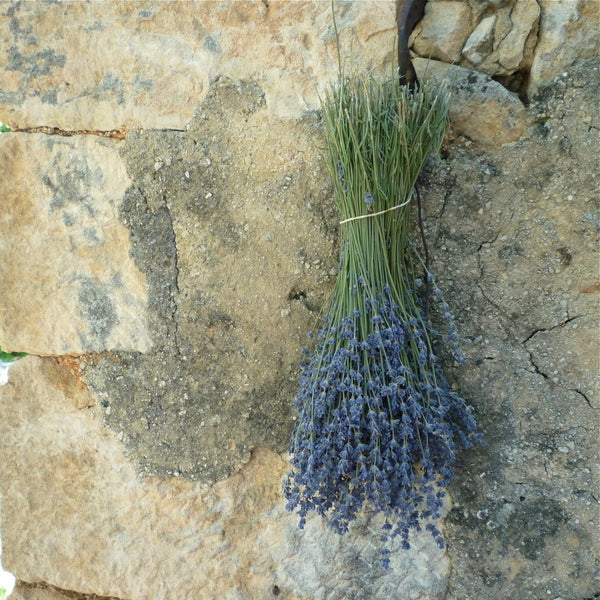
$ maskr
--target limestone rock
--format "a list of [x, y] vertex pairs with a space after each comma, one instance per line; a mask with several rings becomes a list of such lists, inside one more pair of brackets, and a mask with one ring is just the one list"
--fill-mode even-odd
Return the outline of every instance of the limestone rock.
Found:
[[[219, 598], [262, 600], [280, 592], [284, 597], [302, 599], [363, 595], [379, 600], [391, 598], [401, 586], [403, 597], [414, 600], [443, 598], [450, 565], [444, 551], [439, 550], [428, 532], [412, 538], [412, 551], [393, 550], [391, 560], [393, 571], [383, 571], [376, 543], [382, 522], [366, 518], [357, 523], [352, 534], [342, 537], [325, 530], [319, 517], [310, 518], [304, 531], [297, 528], [297, 517], [285, 511], [281, 481], [288, 465], [281, 457], [265, 449], [256, 449], [250, 462], [238, 474], [211, 487], [177, 478], [138, 478], [116, 435], [105, 428], [93, 411], [76, 409], [69, 397], [46, 381], [45, 359], [27, 357], [13, 367], [13, 385], [0, 388], [0, 416], [4, 430], [0, 442], [0, 459], [4, 466], [0, 486], [3, 499], [4, 566], [25, 582], [45, 582], [62, 589], [135, 600], [168, 598], [204, 600]], [[23, 526], [24, 510], [34, 527]]]
[[596, 207], [598, 135], [590, 126], [590, 107], [596, 106], [600, 81], [598, 63], [594, 59], [578, 64], [569, 77], [546, 92], [545, 99], [535, 106], [538, 120], [517, 143], [472, 152], [462, 145], [429, 167], [421, 192], [426, 210], [426, 235], [430, 243], [432, 267], [460, 324], [468, 366], [455, 370], [457, 387], [468, 397], [482, 399], [477, 405], [479, 421], [488, 443], [485, 448], [464, 454], [453, 490], [454, 507], [445, 522], [453, 568], [447, 594], [448, 600], [485, 597], [491, 600], [511, 598], [592, 598], [597, 591], [597, 503], [598, 475], [592, 466], [597, 460], [599, 338], [597, 266], [598, 218]]
[[[211, 61], [210, 51], [205, 49], [199, 40], [192, 44], [179, 34], [171, 36], [161, 35], [160, 27], [148, 27], [154, 17], [166, 25], [166, 15], [155, 16], [161, 9], [151, 3], [84, 4], [75, 3], [58, 10], [56, 6], [33, 3], [10, 6], [1, 18], [1, 27], [10, 34], [4, 36], [0, 47], [1, 81], [0, 103], [4, 106], [0, 118], [14, 127], [52, 126], [64, 129], [114, 130], [123, 127], [153, 127], [173, 128], [182, 127], [192, 114], [198, 99], [208, 88], [207, 66]], [[113, 19], [120, 20], [116, 27]]]
[[516, 2], [510, 14], [511, 28], [505, 37], [497, 44], [498, 60], [501, 70], [497, 71], [497, 75], [509, 74], [531, 65], [533, 47], [537, 39], [537, 26], [540, 14], [540, 8], [536, 0], [521, 0]]
[[416, 26], [410, 38], [409, 42], [415, 52], [421, 56], [450, 63], [459, 61], [464, 43], [471, 32], [470, 8], [467, 3], [459, 1], [428, 2], [425, 7], [425, 14], [419, 25]]
[[500, 78], [512, 89], [517, 89], [531, 99], [541, 87], [548, 85], [578, 59], [597, 55], [599, 46], [599, 4], [594, 0], [503, 0], [484, 2], [474, 0], [468, 3], [443, 1], [429, 2], [424, 17], [411, 36], [412, 49], [419, 56], [472, 67], [494, 78]]
[[90, 351], [115, 350], [146, 351], [151, 343], [145, 319], [146, 288], [144, 276], [137, 270], [128, 254], [130, 244], [128, 231], [118, 220], [118, 207], [130, 182], [114, 141], [88, 136], [66, 138], [38, 134], [5, 133], [0, 136], [0, 188], [4, 206], [0, 221], [0, 240], [2, 292], [0, 296], [0, 340], [5, 351], [22, 351], [38, 354], [77, 354]]
[[476, 27], [468, 38], [461, 53], [474, 65], [479, 65], [491, 52], [493, 48], [493, 37], [495, 24], [497, 19], [497, 15], [491, 15], [482, 20]]
[[477, 142], [488, 145], [501, 145], [518, 140], [526, 132], [528, 120], [525, 108], [516, 96], [508, 91], [501, 85], [482, 74], [467, 68], [440, 62], [417, 58], [413, 62], [419, 78], [425, 81], [432, 81], [439, 85], [447, 87], [451, 95], [450, 111], [449, 111], [451, 123], [457, 132]]
[[[474, 64], [483, 72], [491, 76], [501, 76], [510, 75], [521, 70], [528, 70], [531, 65], [534, 49], [537, 39], [538, 25], [540, 14], [540, 8], [536, 0], [520, 0], [514, 4], [502, 7], [492, 15], [483, 19], [474, 30], [463, 49], [463, 55]], [[493, 25], [489, 22], [493, 19]]]
[[[174, 12], [168, 3], [71, 4], [60, 8], [52, 2], [37, 11], [38, 3], [13, 4], [0, 19], [0, 23], [9, 34], [0, 43], [0, 120], [19, 128], [45, 125], [65, 130], [80, 129], [102, 131], [130, 128], [184, 128], [192, 117], [196, 106], [207, 95], [210, 81], [221, 74], [236, 78], [252, 77], [265, 90], [267, 106], [277, 115], [291, 117], [319, 107], [318, 95], [337, 74], [337, 52], [329, 3], [246, 0], [234, 3], [180, 3]], [[490, 76], [503, 76], [532, 67], [528, 91], [530, 98], [540, 85], [548, 84], [579, 56], [592, 56], [598, 49], [598, 3], [594, 0], [497, 0], [486, 2], [439, 1], [427, 3], [425, 17], [410, 37], [416, 54], [458, 64], [466, 59]], [[387, 73], [394, 57], [394, 3], [367, 1], [349, 4], [340, 2], [335, 4], [344, 64], [363, 69]], [[490, 20], [496, 16], [493, 50], [485, 57]], [[539, 18], [542, 22], [539, 43], [537, 36]], [[165, 27], [174, 33], [165, 36]]]
[[[51, 126], [66, 130], [103, 130], [148, 128], [183, 129], [208, 92], [210, 81], [222, 75], [256, 80], [265, 91], [267, 104], [277, 116], [294, 116], [319, 107], [318, 92], [337, 76], [337, 52], [330, 3], [244, 0], [233, 2], [179, 2], [175, 11], [172, 2], [72, 3], [62, 6], [50, 3], [11, 4], [0, 18], [0, 28], [9, 33], [0, 40], [0, 120], [16, 127]], [[345, 62], [354, 68], [387, 70], [394, 56], [394, 5], [390, 2], [368, 2], [335, 4]]]
[[600, 44], [598, 23], [600, 19], [600, 4], [595, 0], [539, 0], [541, 10], [540, 33], [532, 63], [527, 92], [530, 98], [534, 97], [539, 90], [548, 85], [558, 76], [570, 68], [573, 63], [582, 58], [597, 56]]

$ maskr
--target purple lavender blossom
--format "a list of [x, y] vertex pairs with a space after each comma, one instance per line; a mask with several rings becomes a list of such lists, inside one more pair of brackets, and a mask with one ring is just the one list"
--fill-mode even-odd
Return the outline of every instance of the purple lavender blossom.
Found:
[[[431, 339], [432, 330], [424, 314], [418, 319], [404, 319], [390, 296], [385, 294], [375, 299], [367, 299], [371, 324], [366, 338], [361, 327], [362, 314], [358, 310], [335, 328], [327, 318], [315, 351], [303, 364], [296, 404], [299, 415], [290, 447], [292, 469], [287, 478], [284, 488], [288, 509], [297, 511], [303, 527], [305, 516], [312, 510], [323, 516], [334, 531], [343, 534], [362, 508], [366, 506], [387, 516], [384, 539], [400, 536], [406, 548], [410, 529], [420, 530], [422, 519], [439, 518], [444, 496], [443, 488], [449, 485], [453, 477], [452, 466], [459, 447], [469, 447], [479, 440], [471, 408], [450, 387], [431, 348], [424, 340]], [[439, 545], [443, 545], [441, 534], [435, 526], [427, 526]]]

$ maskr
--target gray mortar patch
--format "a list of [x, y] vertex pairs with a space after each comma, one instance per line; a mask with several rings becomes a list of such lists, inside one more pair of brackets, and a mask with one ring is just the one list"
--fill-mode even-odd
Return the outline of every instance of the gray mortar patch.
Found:
[[[131, 458], [137, 462], [142, 475], [177, 476], [209, 483], [228, 476], [249, 458], [253, 447], [262, 446], [281, 453], [287, 449], [292, 422], [293, 401], [305, 329], [298, 334], [297, 351], [293, 362], [274, 363], [270, 355], [278, 350], [267, 348], [268, 356], [248, 356], [246, 335], [227, 305], [223, 305], [218, 286], [187, 290], [185, 295], [179, 290], [180, 269], [174, 221], [192, 228], [197, 223], [206, 227], [189, 250], [218, 274], [224, 256], [249, 261], [249, 278], [258, 265], [253, 263], [241, 224], [235, 194], [246, 176], [230, 158], [246, 140], [243, 118], [265, 108], [262, 89], [254, 83], [217, 82], [186, 131], [147, 131], [129, 134], [121, 152], [134, 185], [129, 188], [119, 211], [130, 232], [132, 258], [147, 279], [149, 319], [154, 345], [149, 354], [113, 353], [87, 366], [83, 376], [92, 389], [104, 391], [98, 403], [104, 410], [105, 423], [118, 432], [122, 432]], [[231, 376], [239, 373], [241, 365], [258, 370], [256, 384], [249, 378], [248, 387], [231, 385]], [[295, 126], [306, 143], [314, 137], [317, 125], [314, 118]], [[289, 190], [281, 186], [272, 190], [274, 203], [290, 202]], [[326, 198], [323, 182], [316, 179], [309, 191], [309, 197]], [[211, 246], [204, 250], [205, 237], [210, 236]], [[293, 202], [305, 202], [300, 191]], [[265, 362], [265, 371], [260, 371], [257, 361]], [[302, 173], [296, 173], [293, 179], [302, 180]]]

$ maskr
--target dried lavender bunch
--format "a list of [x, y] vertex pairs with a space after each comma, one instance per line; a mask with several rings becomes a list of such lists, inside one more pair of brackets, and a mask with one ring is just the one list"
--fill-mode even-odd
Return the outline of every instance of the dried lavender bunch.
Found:
[[[407, 548], [410, 529], [420, 530], [422, 520], [440, 545], [444, 545], [439, 531], [432, 521], [439, 518], [444, 492], [453, 477], [452, 467], [459, 447], [468, 447], [479, 440], [471, 408], [449, 386], [433, 348], [439, 340], [447, 341], [457, 360], [461, 358], [454, 321], [430, 273], [426, 275], [434, 286], [437, 303], [447, 327], [443, 337], [433, 329], [417, 290], [419, 279], [415, 269], [424, 267], [408, 232], [411, 194], [428, 155], [438, 151], [444, 134], [447, 115], [447, 97], [425, 87], [413, 92], [393, 80], [382, 83], [367, 77], [343, 78], [323, 101], [329, 152], [329, 166], [334, 182], [334, 196], [340, 213], [341, 265], [314, 352], [305, 352], [296, 404], [298, 417], [290, 445], [291, 469], [283, 486], [289, 509], [299, 513], [301, 528], [310, 510], [322, 515], [333, 530], [344, 534], [363, 507], [385, 514], [383, 541], [399, 535]], [[388, 550], [384, 549], [384, 565], [389, 565]]]

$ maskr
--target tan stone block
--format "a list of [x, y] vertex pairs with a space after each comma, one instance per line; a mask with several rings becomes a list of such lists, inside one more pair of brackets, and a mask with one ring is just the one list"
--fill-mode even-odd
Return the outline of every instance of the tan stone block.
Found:
[[554, 78], [570, 68], [573, 63], [582, 58], [597, 56], [600, 44], [599, 32], [600, 6], [596, 0], [538, 0], [541, 8], [540, 31], [532, 62], [527, 92], [529, 97], [533, 97], [541, 86], [551, 84]]
[[508, 75], [520, 70], [528, 68], [531, 64], [537, 37], [540, 8], [535, 0], [518, 1], [511, 5], [502, 7], [496, 12], [482, 20], [473, 31], [463, 49], [463, 55], [475, 65], [478, 70], [490, 76]]
[[[113, 130], [124, 126], [173, 128], [182, 127], [192, 115], [198, 100], [208, 88], [207, 66], [210, 62], [209, 54], [193, 36], [185, 37], [179, 32], [173, 35], [163, 35], [167, 22], [164, 14], [153, 15], [161, 12], [156, 4], [143, 2], [120, 3], [71, 3], [62, 7], [47, 5], [41, 11], [41, 3], [27, 3], [0, 18], [0, 26], [11, 33], [0, 41], [0, 89], [9, 89], [0, 118], [14, 127], [46, 125], [67, 129]], [[177, 9], [178, 18], [191, 22], [196, 3], [180, 3]], [[146, 25], [149, 19], [156, 26], [149, 30]], [[184, 29], [193, 35], [193, 27], [188, 26]]]
[[0, 216], [0, 271], [3, 287], [0, 297], [0, 342], [4, 350], [46, 355], [71, 354], [112, 349], [145, 351], [151, 345], [145, 319], [146, 288], [144, 276], [138, 271], [129, 255], [129, 232], [119, 219], [118, 207], [130, 182], [114, 141], [88, 136], [68, 137], [10, 133], [0, 136], [0, 194], [3, 199], [3, 210]]
[[[11, 33], [0, 40], [0, 89], [4, 92], [0, 105], [0, 119], [16, 128], [45, 125], [67, 130], [103, 130], [147, 128], [184, 128], [208, 92], [209, 82], [221, 75], [257, 81], [265, 91], [268, 106], [277, 116], [296, 116], [319, 107], [318, 90], [329, 81], [334, 81], [338, 72], [337, 50], [330, 3], [246, 0], [233, 2], [155, 2], [71, 3], [60, 6], [49, 3], [39, 10], [40, 2], [15, 6], [11, 16], [0, 17], [0, 27]], [[394, 7], [392, 2], [367, 1], [358, 3], [335, 3], [344, 67], [388, 71], [395, 56], [394, 41], [395, 30]]]
[[462, 53], [469, 61], [475, 65], [479, 65], [491, 53], [492, 49], [493, 36], [495, 24], [497, 19], [497, 15], [491, 15], [482, 20], [473, 31], [467, 40], [463, 49]]
[[426, 4], [424, 17], [414, 30], [410, 38], [410, 44], [413, 50], [419, 55], [425, 57], [452, 63], [460, 60], [462, 49], [471, 32], [471, 14], [469, 5], [465, 2], [455, 1], [440, 1]]
[[511, 29], [497, 46], [498, 60], [504, 71], [498, 74], [510, 74], [525, 66], [529, 66], [531, 62], [531, 56], [537, 35], [537, 27], [540, 14], [540, 8], [536, 0], [521, 0], [515, 4], [510, 14]]
[[420, 79], [447, 87], [451, 94], [451, 100], [449, 112], [450, 120], [456, 132], [482, 144], [491, 145], [501, 145], [518, 140], [526, 131], [528, 124], [527, 112], [518, 97], [487, 76], [467, 68], [440, 62], [417, 58], [413, 63]]
[[263, 448], [254, 449], [251, 460], [236, 474], [212, 487], [179, 479], [139, 478], [116, 436], [104, 427], [94, 411], [76, 409], [71, 399], [49, 381], [44, 359], [28, 356], [11, 367], [11, 384], [0, 387], [0, 422], [4, 423], [0, 444], [0, 462], [3, 466], [0, 488], [3, 500], [2, 533], [4, 567], [22, 581], [42, 582], [66, 590], [137, 600], [238, 598], [260, 600], [271, 596], [276, 586], [286, 598], [315, 599], [324, 589], [350, 595], [367, 584], [378, 590], [373, 599], [387, 600], [402, 586], [405, 599], [442, 598], [449, 572], [449, 561], [427, 532], [412, 538], [412, 551], [393, 550], [391, 558], [393, 571], [383, 572], [376, 543], [382, 519], [361, 519], [351, 534], [341, 537], [325, 529], [319, 517], [311, 516], [304, 531], [297, 528], [297, 517], [286, 512], [280, 484], [288, 466], [283, 458]]

